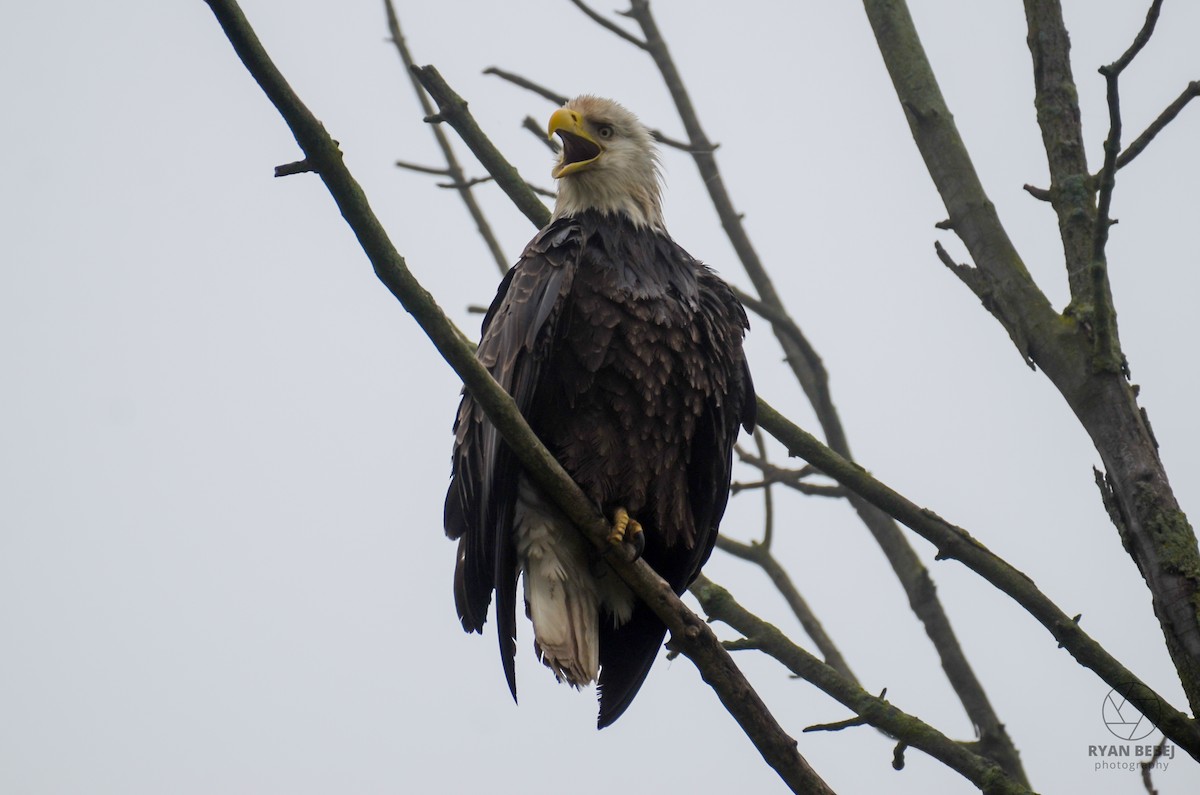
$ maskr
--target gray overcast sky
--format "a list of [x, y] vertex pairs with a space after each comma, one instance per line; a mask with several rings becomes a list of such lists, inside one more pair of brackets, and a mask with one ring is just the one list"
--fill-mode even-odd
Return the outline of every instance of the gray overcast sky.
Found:
[[[375, 277], [319, 181], [310, 175], [272, 180], [271, 167], [298, 157], [295, 141], [236, 58], [204, 3], [10, 3], [0, 35], [0, 174], [0, 777], [2, 793], [351, 793], [665, 790], [782, 792], [782, 787], [686, 661], [660, 661], [632, 709], [610, 730], [595, 732], [593, 695], [556, 686], [520, 636], [518, 708], [506, 694], [491, 627], [483, 639], [461, 633], [449, 593], [454, 547], [442, 537], [440, 517], [458, 386], [451, 372]], [[1145, 588], [1100, 505], [1090, 469], [1099, 459], [1053, 387], [1023, 365], [1003, 331], [932, 254], [936, 238], [962, 259], [962, 246], [932, 225], [945, 214], [920, 163], [860, 7], [853, 3], [658, 3], [654, 7], [707, 126], [733, 197], [791, 309], [824, 357], [856, 457], [884, 481], [965, 527], [1031, 577], [1125, 664], [1182, 706]], [[387, 36], [381, 2], [247, 1], [244, 9], [284, 74], [331, 131], [413, 270], [464, 328], [479, 325], [465, 306], [490, 301], [498, 274], [454, 194], [390, 165], [397, 158], [436, 164], [437, 152]], [[1200, 510], [1200, 425], [1196, 417], [1195, 327], [1198, 109], [1190, 108], [1118, 181], [1110, 252], [1123, 341], [1184, 509]], [[649, 60], [562, 2], [397, 2], [416, 60], [435, 63], [529, 180], [550, 187], [548, 152], [518, 125], [526, 113], [545, 120], [552, 106], [479, 71], [498, 64], [568, 93], [609, 94], [671, 134], [681, 127]], [[1040, 792], [1138, 793], [1135, 774], [1096, 770], [1087, 745], [1113, 742], [1100, 717], [1106, 686], [1072, 661], [1028, 615], [955, 563], [935, 564], [930, 546], [915, 539], [965, 647]], [[1046, 181], [1019, 3], [912, 3], [925, 44], [982, 178], [1033, 274], [1060, 307], [1067, 294], [1052, 212], [1020, 189]], [[779, 554], [866, 686], [962, 740], [973, 734], [881, 554], [845, 505], [779, 494]], [[903, 773], [891, 771], [891, 742], [869, 730], [801, 736], [803, 726], [846, 718], [845, 709], [749, 652], [737, 657], [812, 763], [839, 792], [973, 792], [969, 783], [913, 750]], [[1123, 80], [1127, 141], [1200, 73], [1195, 42], [1200, 6], [1168, 0], [1156, 38]], [[1130, 43], [1147, 3], [1066, 3], [1091, 163], [1098, 165], [1105, 126], [1100, 66]], [[679, 242], [738, 284], [746, 284], [686, 155], [666, 153], [668, 225]], [[815, 424], [762, 321], [749, 344], [760, 392], [806, 427]], [[717, 552], [707, 571], [753, 609], [807, 642], [763, 576]], [[534, 231], [492, 186], [478, 192], [512, 258]], [[1154, 779], [1163, 794], [1200, 791], [1200, 766], [1179, 756]], [[742, 539], [758, 533], [759, 499], [735, 499], [724, 529]]]

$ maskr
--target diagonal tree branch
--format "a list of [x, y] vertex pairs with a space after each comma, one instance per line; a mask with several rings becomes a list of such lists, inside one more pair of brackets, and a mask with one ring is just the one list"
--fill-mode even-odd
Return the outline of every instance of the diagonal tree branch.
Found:
[[557, 106], [565, 105], [571, 97], [563, 95], [524, 77], [498, 67], [492, 66], [483, 70], [483, 74], [496, 76], [517, 86], [540, 96]]
[[808, 496], [818, 496], [834, 498], [842, 498], [848, 496], [848, 492], [840, 486], [809, 483], [806, 478], [817, 471], [810, 466], [795, 470], [780, 467], [760, 457], [750, 454], [738, 448], [739, 460], [760, 470], [764, 479], [758, 484], [748, 483], [734, 484], [734, 492], [744, 489], [778, 483]]
[[938, 547], [938, 560], [951, 559], [958, 560], [1018, 603], [1047, 629], [1062, 648], [1066, 649], [1080, 664], [1094, 672], [1112, 687], [1124, 687], [1134, 682], [1139, 693], [1130, 697], [1155, 725], [1192, 756], [1200, 761], [1200, 726], [1148, 687], [1081, 629], [1078, 624], [1041, 592], [1029, 577], [993, 553], [964, 530], [949, 523], [933, 512], [917, 505], [872, 477], [861, 467], [843, 457], [785, 418], [761, 399], [758, 405], [758, 420], [761, 427], [785, 445], [791, 455], [798, 456], [901, 522]]
[[644, 50], [647, 49], [647, 43], [634, 36], [602, 15], [592, 9], [582, 0], [571, 0], [571, 2], [596, 23], [623, 39], [637, 47]]
[[[361, 189], [345, 166], [339, 149], [313, 114], [304, 106], [275, 67], [234, 0], [206, 0], [236, 52], [287, 123], [310, 163], [315, 167], [381, 279], [432, 340], [497, 427], [530, 477], [590, 539], [600, 542], [609, 529], [585, 495], [539, 442], [510, 398], [475, 357], [428, 292], [416, 281], [370, 208]], [[795, 793], [833, 793], [797, 751], [795, 741], [785, 733], [739, 671], [708, 625], [692, 613], [643, 560], [630, 561], [620, 554], [606, 554], [606, 561], [671, 629], [673, 642], [689, 657], [768, 762]]]
[[1126, 148], [1117, 159], [1117, 169], [1123, 168], [1140, 154], [1169, 123], [1174, 120], [1187, 104], [1193, 99], [1200, 95], [1200, 81], [1192, 81], [1176, 99]]
[[997, 216], [994, 205], [985, 192], [940, 91], [904, 1], [900, 0], [863, 0], [867, 15], [916, 144], [949, 213], [949, 225], [970, 251], [976, 267], [956, 272], [1004, 327], [1025, 360], [1032, 363], [1030, 337], [1034, 332], [1059, 325], [1058, 315], [1035, 284]]
[[511, 164], [488, 139], [467, 110], [467, 101], [456, 94], [433, 66], [414, 66], [409, 70], [438, 104], [438, 112], [427, 116], [425, 120], [437, 124], [444, 121], [451, 126], [487, 171], [524, 216], [540, 228], [550, 219], [550, 212]]
[[820, 652], [826, 664], [852, 682], [858, 681], [843, 656], [794, 584], [786, 570], [774, 556], [766, 545], [759, 543], [747, 544], [719, 535], [716, 546], [729, 554], [760, 566], [783, 596], [804, 630]]
[[875, 727], [911, 746], [920, 749], [962, 775], [986, 793], [1031, 793], [1026, 784], [1016, 781], [992, 760], [972, 752], [965, 744], [953, 741], [919, 719], [900, 710], [887, 701], [864, 690], [854, 681], [794, 644], [777, 628], [754, 615], [739, 604], [728, 591], [701, 575], [691, 589], [710, 618], [727, 624], [745, 636], [748, 645], [763, 651], [783, 664], [796, 675], [810, 682], [857, 714], [861, 719], [835, 724], [838, 728], [865, 723]]
[[450, 171], [446, 168], [431, 167], [402, 160], [396, 160], [394, 164], [396, 167], [416, 172], [438, 176], [450, 176]]
[[466, 101], [452, 90], [433, 66], [416, 66], [412, 70], [417, 79], [439, 106], [436, 120], [450, 125], [518, 208], [535, 227], [541, 228], [549, 222], [551, 213], [533, 193], [517, 171], [476, 124], [468, 110]]
[[[774, 504], [771, 486], [772, 480], [764, 480], [763, 490], [764, 502], [764, 529], [762, 541], [746, 544], [724, 536], [719, 536], [716, 545], [729, 554], [757, 565], [764, 571], [788, 604], [806, 632], [823, 655], [826, 663], [852, 681], [857, 681], [848, 664], [796, 587], [790, 576], [771, 551], [774, 534]], [[772, 466], [767, 460], [767, 450], [762, 430], [756, 427], [754, 434], [758, 455], [758, 460], [764, 468]], [[738, 453], [744, 459], [745, 453], [739, 448]]]
[[[446, 174], [459, 194], [502, 275], [508, 270], [509, 264], [505, 255], [471, 190], [472, 184], [467, 181], [446, 135], [438, 125], [431, 125], [434, 136], [446, 162]], [[427, 96], [411, 72], [413, 61], [406, 44], [392, 0], [384, 0], [390, 35], [396, 48], [426, 116], [432, 115], [433, 108]]]
[[522, 122], [522, 127], [527, 130], [552, 152], [556, 154], [560, 151], [561, 147], [553, 140], [546, 137], [544, 128], [531, 116], [527, 115]]

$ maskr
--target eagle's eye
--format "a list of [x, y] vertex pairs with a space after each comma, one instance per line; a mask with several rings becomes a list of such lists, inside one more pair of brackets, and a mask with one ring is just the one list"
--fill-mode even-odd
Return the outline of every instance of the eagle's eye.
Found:
[[612, 138], [614, 134], [614, 128], [610, 125], [605, 124], [597, 126], [597, 133], [599, 137], [606, 140]]

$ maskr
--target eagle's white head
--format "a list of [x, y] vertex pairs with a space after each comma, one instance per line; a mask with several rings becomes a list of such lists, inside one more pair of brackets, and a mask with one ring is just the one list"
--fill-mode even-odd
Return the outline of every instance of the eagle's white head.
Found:
[[661, 205], [661, 183], [656, 146], [648, 129], [629, 111], [615, 101], [583, 94], [568, 102], [551, 116], [547, 133], [552, 138], [556, 133], [562, 141], [562, 149], [551, 175], [559, 180], [556, 204], [553, 215], [555, 219], [591, 209], [607, 214], [624, 213], [635, 225], [664, 229]]

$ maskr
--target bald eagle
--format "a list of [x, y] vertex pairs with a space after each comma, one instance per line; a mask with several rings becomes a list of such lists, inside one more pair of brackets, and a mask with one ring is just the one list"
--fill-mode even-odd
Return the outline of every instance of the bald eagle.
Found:
[[[710, 556], [728, 499], [732, 451], [739, 427], [752, 428], [756, 399], [741, 343], [748, 325], [745, 311], [724, 281], [674, 242], [664, 228], [657, 154], [651, 135], [632, 113], [611, 100], [582, 95], [554, 112], [548, 134], [560, 136], [562, 148], [551, 175], [559, 181], [555, 212], [504, 278], [485, 317], [477, 357], [513, 398], [537, 435], [613, 525], [612, 543], [632, 542], [678, 594], [684, 591]], [[521, 576], [526, 615], [533, 621], [535, 655], [561, 680], [579, 688], [598, 679], [600, 729], [614, 722], [632, 702], [663, 643], [666, 627], [615, 575], [559, 510], [529, 481], [479, 406], [464, 392], [454, 427], [455, 443], [444, 517], [446, 534], [459, 542], [454, 582], [455, 603], [465, 631], [481, 633], [494, 591], [502, 665], [514, 700], [517, 579]]]

